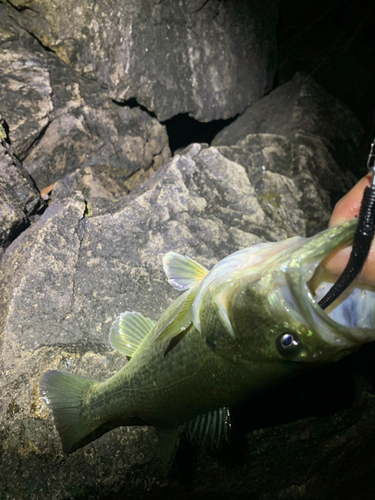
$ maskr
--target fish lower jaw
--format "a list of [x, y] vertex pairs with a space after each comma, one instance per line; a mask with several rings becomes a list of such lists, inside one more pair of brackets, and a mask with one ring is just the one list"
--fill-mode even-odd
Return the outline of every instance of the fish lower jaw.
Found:
[[[292, 284], [286, 280], [282, 283], [279, 279], [277, 286], [273, 289], [272, 293], [268, 293], [267, 299], [273, 313], [287, 319], [291, 324], [300, 325], [313, 332], [316, 332], [324, 343], [339, 348], [350, 348], [355, 347], [358, 343], [351, 333], [344, 321], [340, 322], [331, 317], [329, 313], [320, 308], [318, 304], [318, 297], [314, 296], [305, 280], [303, 276], [299, 276], [299, 280], [294, 280]], [[317, 352], [315, 357], [319, 357]]]
[[370, 342], [375, 340], [375, 318], [373, 309], [373, 305], [375, 300], [375, 293], [368, 291], [371, 295], [364, 300], [363, 293], [364, 292], [354, 286], [337, 299], [331, 306], [323, 310], [319, 305], [320, 300], [330, 288], [333, 283], [328, 283], [323, 282], [313, 292], [307, 283], [305, 285], [305, 305], [306, 315], [309, 319], [309, 323], [319, 334], [323, 340], [332, 346], [354, 348], [366, 342]]

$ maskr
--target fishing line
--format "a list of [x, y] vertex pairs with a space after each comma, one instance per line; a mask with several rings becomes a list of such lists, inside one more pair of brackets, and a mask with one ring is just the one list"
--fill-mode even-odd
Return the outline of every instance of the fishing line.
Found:
[[350, 285], [360, 272], [369, 253], [375, 230], [375, 138], [371, 145], [370, 152], [368, 157], [367, 166], [372, 173], [371, 185], [365, 188], [361, 203], [358, 224], [354, 236], [352, 249], [349, 260], [343, 272], [336, 282], [328, 292], [318, 303], [321, 308], [325, 309], [335, 301], [345, 290]]

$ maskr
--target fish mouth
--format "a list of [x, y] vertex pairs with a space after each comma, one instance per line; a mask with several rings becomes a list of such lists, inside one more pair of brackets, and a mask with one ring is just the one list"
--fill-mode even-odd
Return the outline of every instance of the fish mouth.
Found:
[[[324, 245], [323, 252], [317, 247], [314, 252], [317, 256], [312, 258], [308, 255], [301, 259], [299, 266], [289, 266], [285, 273], [287, 283], [294, 306], [290, 305], [300, 318], [298, 319], [317, 332], [323, 341], [333, 346], [354, 347], [375, 340], [375, 287], [355, 280], [327, 309], [323, 310], [318, 303], [323, 296], [327, 293], [339, 277], [330, 273], [322, 268], [321, 261], [340, 245]], [[346, 223], [343, 227], [343, 232], [355, 225]], [[307, 244], [313, 243], [315, 237], [309, 239]], [[329, 233], [329, 229], [318, 236]]]
[[333, 275], [318, 265], [313, 276], [310, 280], [303, 279], [304, 287], [308, 288], [306, 295], [306, 302], [310, 310], [310, 314], [318, 331], [323, 339], [327, 342], [334, 345], [358, 345], [375, 340], [375, 318], [374, 314], [375, 294], [375, 288], [369, 285], [362, 283], [357, 280], [352, 283], [327, 309], [323, 309], [319, 306], [319, 302], [331, 288], [337, 280], [338, 276]]

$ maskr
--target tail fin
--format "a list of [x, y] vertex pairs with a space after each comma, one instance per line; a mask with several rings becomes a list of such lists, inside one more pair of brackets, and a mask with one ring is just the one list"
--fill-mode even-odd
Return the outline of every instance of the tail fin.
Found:
[[96, 382], [93, 380], [71, 374], [49, 369], [43, 376], [39, 385], [40, 396], [48, 405], [53, 411], [55, 424], [61, 439], [64, 452], [70, 453], [93, 439], [92, 434], [94, 429], [85, 427], [82, 416], [84, 411], [84, 406], [83, 402], [89, 388], [93, 386]]

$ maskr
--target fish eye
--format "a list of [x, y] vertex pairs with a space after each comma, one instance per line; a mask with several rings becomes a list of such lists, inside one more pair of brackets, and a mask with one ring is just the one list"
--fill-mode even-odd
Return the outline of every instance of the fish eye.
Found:
[[279, 336], [276, 340], [276, 347], [278, 351], [282, 356], [287, 357], [292, 357], [298, 354], [300, 350], [301, 345], [297, 335], [293, 332], [285, 332]]

